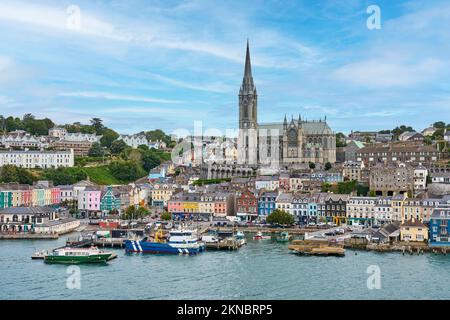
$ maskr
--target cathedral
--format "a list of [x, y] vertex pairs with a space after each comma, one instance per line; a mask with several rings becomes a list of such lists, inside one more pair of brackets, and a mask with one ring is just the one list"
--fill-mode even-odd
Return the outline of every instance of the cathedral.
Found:
[[249, 44], [247, 41], [247, 49], [243, 82], [239, 94], [239, 124], [238, 147], [238, 164], [255, 166], [279, 164], [285, 165], [307, 163], [336, 163], [336, 139], [335, 134], [328, 125], [326, 120], [306, 121], [299, 116], [289, 119], [285, 116], [283, 122], [275, 123], [258, 123], [257, 116], [258, 94], [253, 80]]

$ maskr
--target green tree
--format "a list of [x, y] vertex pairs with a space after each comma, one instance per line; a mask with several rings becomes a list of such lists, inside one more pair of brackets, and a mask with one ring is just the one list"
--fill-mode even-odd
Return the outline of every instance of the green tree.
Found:
[[345, 139], [345, 135], [342, 133], [340, 132], [336, 134], [336, 147], [343, 147], [347, 146]]
[[446, 126], [445, 122], [441, 121], [437, 121], [439, 122], [435, 122], [433, 125], [434, 128], [441, 129], [445, 129], [446, 127]]
[[309, 164], [309, 168], [312, 170], [314, 170], [316, 167], [315, 163], [311, 162]]
[[108, 165], [109, 170], [113, 176], [117, 179], [125, 182], [132, 181], [136, 180], [145, 176], [146, 172], [140, 164], [134, 162], [128, 161], [113, 161]]
[[110, 148], [113, 142], [116, 141], [119, 136], [119, 134], [113, 130], [108, 128], [105, 128], [102, 133], [102, 137], [100, 140], [100, 142], [103, 147]]
[[294, 216], [282, 210], [276, 209], [267, 217], [266, 221], [270, 224], [276, 224], [285, 225], [289, 226], [294, 224], [295, 220]]
[[161, 215], [161, 219], [165, 221], [169, 221], [172, 220], [172, 216], [169, 212], [165, 212]]
[[91, 157], [102, 157], [104, 155], [104, 151], [99, 143], [95, 142], [97, 143], [93, 143], [89, 151], [88, 155]]
[[325, 170], [327, 171], [331, 169], [332, 167], [331, 163], [329, 162], [328, 161], [325, 165]]
[[111, 153], [115, 155], [117, 155], [121, 153], [127, 148], [127, 144], [122, 140], [117, 140], [113, 142], [112, 143], [110, 149]]
[[1, 167], [0, 168], [0, 182], [3, 183], [12, 183], [29, 184], [29, 185], [33, 184], [33, 182], [37, 180], [37, 178], [31, 174], [29, 170], [11, 165], [5, 165]]
[[90, 122], [91, 122], [91, 126], [94, 128], [95, 132], [97, 135], [101, 135], [103, 131], [104, 127], [102, 119], [98, 118], [92, 118]]

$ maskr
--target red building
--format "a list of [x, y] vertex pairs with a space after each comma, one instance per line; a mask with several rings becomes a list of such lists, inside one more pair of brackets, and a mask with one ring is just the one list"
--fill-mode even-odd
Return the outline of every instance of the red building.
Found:
[[236, 215], [245, 221], [253, 221], [257, 219], [258, 213], [258, 201], [256, 196], [250, 191], [247, 189], [241, 193], [237, 198], [237, 213]]
[[51, 204], [59, 204], [61, 201], [61, 192], [60, 188], [53, 187], [52, 189], [51, 187]]
[[286, 191], [290, 190], [290, 178], [289, 174], [280, 174], [279, 179], [279, 188]]

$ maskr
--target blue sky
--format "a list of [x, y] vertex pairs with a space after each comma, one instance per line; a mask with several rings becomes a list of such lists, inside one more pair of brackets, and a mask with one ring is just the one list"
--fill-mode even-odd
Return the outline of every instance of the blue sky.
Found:
[[[192, 129], [194, 120], [202, 120], [204, 128], [235, 129], [238, 123], [238, 92], [243, 74], [246, 38], [250, 40], [254, 76], [259, 95], [259, 122], [281, 121], [285, 114], [317, 119], [325, 116], [335, 131], [390, 129], [401, 124], [411, 125], [419, 130], [438, 120], [450, 122], [450, 3], [446, 1], [328, 1], [188, 0], [182, 1], [160, 0], [20, 1], [1, 0], [0, 8], [0, 114], [19, 116], [29, 112], [41, 117], [49, 117], [58, 123], [86, 122], [93, 117], [101, 117], [107, 125], [122, 133], [161, 128], [169, 132], [178, 128]], [[366, 8], [373, 3], [381, 8], [381, 30], [368, 30]], [[68, 14], [66, 10], [72, 4], [81, 9], [81, 23], [78, 31], [67, 27]]]

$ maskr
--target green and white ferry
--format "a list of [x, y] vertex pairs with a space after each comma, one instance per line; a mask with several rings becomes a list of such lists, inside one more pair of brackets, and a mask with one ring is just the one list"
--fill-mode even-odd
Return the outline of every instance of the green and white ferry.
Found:
[[92, 247], [87, 249], [79, 248], [67, 248], [57, 249], [50, 253], [44, 256], [44, 262], [48, 263], [71, 264], [94, 263], [105, 263], [112, 258], [113, 252], [106, 251], [100, 250], [96, 247]]

